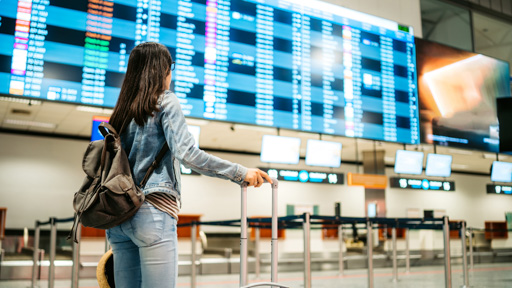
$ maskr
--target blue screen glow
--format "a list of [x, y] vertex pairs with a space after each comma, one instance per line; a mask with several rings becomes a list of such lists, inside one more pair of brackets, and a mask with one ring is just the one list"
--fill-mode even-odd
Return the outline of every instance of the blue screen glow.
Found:
[[0, 17], [0, 93], [40, 99], [106, 107], [115, 106], [127, 66], [129, 54], [135, 45], [147, 41], [157, 41], [167, 46], [176, 61], [172, 89], [179, 98], [184, 114], [190, 117], [274, 127], [311, 132], [413, 144], [419, 143], [419, 132], [415, 46], [412, 27], [403, 27], [398, 23], [316, 0], [176, 0], [156, 1], [134, 0], [38, 0], [30, 1], [2, 0]]

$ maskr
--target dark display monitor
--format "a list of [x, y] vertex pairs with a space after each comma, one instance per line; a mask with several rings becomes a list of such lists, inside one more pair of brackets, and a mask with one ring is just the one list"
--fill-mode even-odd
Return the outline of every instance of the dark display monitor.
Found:
[[146, 41], [157, 41], [167, 46], [176, 61], [172, 87], [179, 98], [186, 116], [306, 131], [413, 144], [419, 143], [419, 128], [417, 106], [415, 47], [412, 27], [316, 0], [300, 1], [278, 0], [179, 0], [154, 1], [132, 0], [108, 1], [86, 0], [46, 0], [30, 1], [1, 0], [0, 18], [0, 93], [47, 100], [108, 107], [115, 105], [127, 65], [129, 53], [136, 44]]
[[425, 175], [429, 176], [444, 177], [450, 177], [451, 173], [452, 156], [448, 155], [429, 153], [427, 156], [427, 160], [426, 164]]
[[307, 143], [306, 157], [305, 159], [306, 165], [315, 166], [331, 167], [334, 168], [340, 167], [341, 163], [341, 158], [342, 144], [338, 142], [315, 140], [310, 139]]
[[499, 140], [500, 138], [499, 147], [500, 152], [508, 153], [508, 154], [512, 153], [512, 97], [505, 98], [497, 98], [497, 107], [499, 126]]
[[104, 122], [109, 122], [109, 117], [99, 116], [93, 116], [92, 122], [91, 141], [101, 140], [105, 138], [103, 136], [101, 133], [98, 128], [101, 123]]
[[510, 96], [510, 78], [509, 63], [483, 55], [465, 51], [420, 39], [416, 39], [418, 74], [418, 87], [420, 104], [421, 142], [463, 148], [468, 148], [495, 152], [499, 152], [499, 133], [496, 106], [496, 98]]
[[394, 169], [395, 173], [400, 174], [409, 174], [418, 175], [422, 174], [424, 153], [423, 152], [402, 150], [397, 150], [396, 153]]
[[424, 211], [424, 216], [422, 216], [426, 219], [430, 219], [434, 218], [434, 210], [424, 210], [423, 213]]
[[262, 144], [260, 158], [261, 162], [275, 163], [288, 164], [298, 164], [300, 159], [300, 149], [301, 139], [299, 138], [279, 136], [269, 135], [264, 135], [262, 139]]
[[496, 182], [512, 182], [512, 163], [507, 162], [495, 161], [494, 161], [492, 165], [491, 176], [491, 181]]

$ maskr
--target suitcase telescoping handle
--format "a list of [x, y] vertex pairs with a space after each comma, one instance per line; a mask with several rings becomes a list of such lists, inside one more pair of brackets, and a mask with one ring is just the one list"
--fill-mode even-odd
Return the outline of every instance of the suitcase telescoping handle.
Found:
[[278, 180], [272, 177], [272, 223], [271, 227], [272, 231], [271, 236], [271, 282], [265, 282], [255, 283], [248, 285], [248, 265], [247, 261], [248, 257], [247, 220], [247, 183], [243, 183], [241, 186], [241, 228], [240, 251], [240, 284], [241, 288], [245, 288], [261, 286], [267, 286], [287, 288], [289, 286], [284, 286], [277, 283], [278, 247]]

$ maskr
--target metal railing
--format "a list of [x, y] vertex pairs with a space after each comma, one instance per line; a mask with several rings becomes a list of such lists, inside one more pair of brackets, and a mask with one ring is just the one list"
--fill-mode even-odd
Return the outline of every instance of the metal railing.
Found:
[[[60, 219], [52, 216], [48, 221], [35, 221], [33, 255], [33, 261], [31, 285], [32, 288], [38, 287], [38, 281], [41, 277], [41, 269], [45, 254], [43, 249], [39, 249], [40, 241], [40, 236], [41, 226], [50, 225], [50, 238], [48, 278], [48, 288], [55, 288], [55, 262], [56, 254], [57, 232], [57, 224], [60, 223], [71, 222], [75, 219], [73, 217]], [[79, 276], [79, 269], [80, 245], [73, 242], [72, 249], [72, 258], [73, 264], [72, 268], [71, 283], [71, 288], [78, 288]], [[78, 239], [80, 239], [80, 228], [79, 226], [78, 235]]]
[[[426, 229], [443, 231], [445, 288], [452, 288], [452, 282], [450, 244], [450, 230], [459, 230], [462, 249], [463, 287], [469, 287], [469, 270], [474, 268], [473, 231], [480, 231], [506, 231], [510, 233], [511, 229], [497, 230], [466, 228], [466, 222], [462, 221], [454, 223], [449, 221], [447, 217], [433, 219], [415, 218], [370, 218], [319, 216], [306, 214], [274, 218], [258, 218], [246, 219], [249, 227], [255, 228], [255, 265], [254, 269], [256, 278], [260, 277], [261, 266], [260, 247], [260, 228], [270, 228], [271, 221], [276, 221], [281, 229], [303, 229], [303, 236], [304, 288], [312, 288], [311, 267], [311, 232], [312, 226], [320, 224], [329, 224], [333, 227], [323, 229], [337, 229], [339, 242], [338, 262], [340, 275], [344, 275], [344, 248], [343, 233], [344, 225], [360, 224], [365, 226], [367, 235], [366, 251], [367, 257], [368, 288], [374, 288], [373, 261], [373, 248], [374, 244], [373, 229], [382, 229], [382, 225], [392, 229], [392, 281], [398, 281], [397, 248], [397, 228], [405, 228], [405, 262], [406, 272], [410, 272], [410, 253], [409, 248], [410, 230]], [[46, 221], [35, 221], [33, 260], [31, 287], [36, 287], [40, 278], [45, 251], [39, 248], [41, 228], [43, 226], [50, 225], [50, 240], [48, 278], [48, 287], [53, 288], [55, 280], [55, 265], [57, 234], [57, 223], [72, 222], [73, 218], [60, 219], [53, 217]], [[200, 263], [197, 256], [196, 245], [197, 225], [206, 225], [240, 227], [243, 221], [236, 219], [232, 220], [203, 222], [194, 222], [177, 225], [181, 226], [191, 226], [192, 231], [191, 272], [191, 287], [195, 288], [197, 284], [197, 267]], [[71, 288], [77, 288], [79, 283], [80, 257], [80, 244], [73, 242], [72, 247], [72, 263]], [[245, 264], [245, 268], [241, 268], [241, 283], [247, 284], [247, 254], [244, 259], [241, 255], [240, 266]], [[272, 248], [277, 248], [277, 234], [272, 236]], [[272, 266], [277, 267], [277, 252], [271, 259]], [[286, 287], [275, 283], [265, 283], [274, 287]], [[466, 234], [468, 230], [469, 247], [467, 247]], [[81, 231], [79, 226], [77, 236], [80, 240]], [[108, 248], [107, 240], [104, 247]], [[466, 250], [469, 249], [469, 258]]]
[[[469, 245], [469, 266], [468, 270], [473, 270], [474, 268], [474, 249], [473, 238], [473, 234], [475, 231], [484, 232], [508, 232], [506, 233], [512, 232], [512, 229], [489, 229], [479, 228], [469, 227], [466, 229], [468, 238]], [[465, 256], [463, 257], [468, 257], [466, 256]]]
[[[397, 228], [405, 228], [406, 247], [405, 256], [406, 272], [410, 271], [410, 254], [409, 248], [410, 230], [428, 229], [433, 230], [443, 230], [445, 288], [452, 288], [450, 241], [450, 230], [460, 230], [463, 255], [463, 268], [464, 286], [468, 287], [469, 283], [467, 259], [465, 252], [467, 248], [465, 239], [466, 225], [464, 221], [454, 223], [449, 221], [448, 217], [427, 219], [423, 218], [368, 218], [346, 217], [318, 216], [306, 214], [278, 218], [279, 229], [303, 229], [304, 245], [303, 257], [304, 267], [304, 288], [312, 288], [311, 267], [311, 236], [310, 232], [312, 225], [325, 224], [337, 225], [333, 229], [338, 229], [339, 247], [339, 254], [338, 258], [340, 275], [344, 274], [343, 233], [343, 225], [350, 224], [365, 224], [367, 232], [367, 239], [368, 287], [374, 288], [373, 263], [373, 229], [380, 228], [379, 224], [392, 229], [392, 243], [393, 281], [398, 281], [397, 248]], [[239, 219], [234, 220], [184, 223], [178, 226], [192, 226], [194, 230], [197, 225], [231, 226], [238, 227]], [[196, 244], [195, 233], [192, 233], [192, 269], [191, 278], [192, 288], [195, 288], [196, 278], [195, 267], [198, 263], [195, 248]], [[269, 228], [270, 218], [254, 218], [248, 220], [250, 226], [256, 229], [257, 236], [260, 228]], [[259, 237], [255, 237], [255, 274], [259, 279], [260, 273]]]
[[[311, 232], [312, 226], [320, 224], [333, 224], [332, 229], [338, 229], [339, 249], [338, 262], [340, 275], [344, 275], [344, 246], [343, 235], [344, 225], [353, 224], [364, 224], [367, 231], [367, 243], [368, 287], [374, 288], [373, 261], [373, 228], [383, 229], [379, 224], [392, 229], [392, 281], [398, 281], [397, 248], [397, 228], [405, 228], [405, 262], [406, 272], [410, 272], [410, 253], [409, 248], [410, 230], [419, 229], [443, 230], [444, 262], [444, 269], [445, 287], [452, 288], [452, 282], [450, 244], [450, 230], [459, 230], [462, 249], [463, 287], [469, 287], [469, 271], [474, 268], [473, 231], [497, 232], [512, 231], [511, 229], [488, 229], [466, 228], [466, 222], [462, 221], [455, 223], [449, 221], [447, 217], [435, 219], [411, 218], [367, 218], [319, 216], [306, 214], [276, 218], [280, 229], [302, 229], [304, 244], [303, 258], [304, 266], [304, 288], [312, 288], [311, 267]], [[41, 227], [50, 225], [50, 242], [48, 272], [48, 287], [53, 288], [55, 280], [55, 265], [57, 234], [57, 223], [72, 222], [73, 218], [60, 219], [53, 217], [46, 221], [35, 221], [33, 260], [31, 287], [38, 287], [38, 281], [41, 277], [41, 273], [45, 251], [39, 248], [40, 242]], [[198, 259], [196, 248], [197, 225], [206, 225], [240, 227], [241, 219], [205, 222], [193, 222], [177, 226], [192, 226], [192, 244], [191, 287], [197, 287], [197, 266], [201, 263]], [[255, 228], [255, 264], [254, 269], [256, 278], [260, 278], [261, 265], [260, 248], [260, 228], [270, 228], [271, 218], [253, 218], [247, 220], [249, 227]], [[72, 263], [71, 288], [77, 288], [79, 283], [80, 257], [80, 244], [73, 242], [72, 247]], [[274, 240], [271, 245], [277, 245], [277, 234]], [[80, 239], [81, 231], [79, 226], [77, 237]], [[276, 258], [273, 265], [278, 266]], [[244, 274], [249, 274], [246, 267]], [[466, 242], [466, 234], [470, 238]], [[106, 241], [106, 250], [109, 245]]]

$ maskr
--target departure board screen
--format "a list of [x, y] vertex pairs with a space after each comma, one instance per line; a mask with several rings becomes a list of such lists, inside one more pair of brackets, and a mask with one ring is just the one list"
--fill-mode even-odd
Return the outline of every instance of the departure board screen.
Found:
[[147, 41], [159, 42], [167, 46], [177, 63], [171, 88], [179, 98], [185, 115], [190, 117], [251, 124], [321, 133], [405, 143], [419, 143], [415, 51], [412, 28], [391, 21], [315, 0], [115, 0], [0, 0], [0, 93], [41, 99], [107, 107], [115, 106], [130, 52], [135, 45]]
[[418, 73], [419, 109], [421, 133], [420, 140], [425, 143], [444, 146], [469, 149], [474, 149], [498, 153], [500, 149], [500, 133], [497, 110], [497, 99], [510, 97], [510, 74], [509, 63], [504, 61], [480, 54], [455, 48], [438, 43], [425, 40], [416, 38]]

